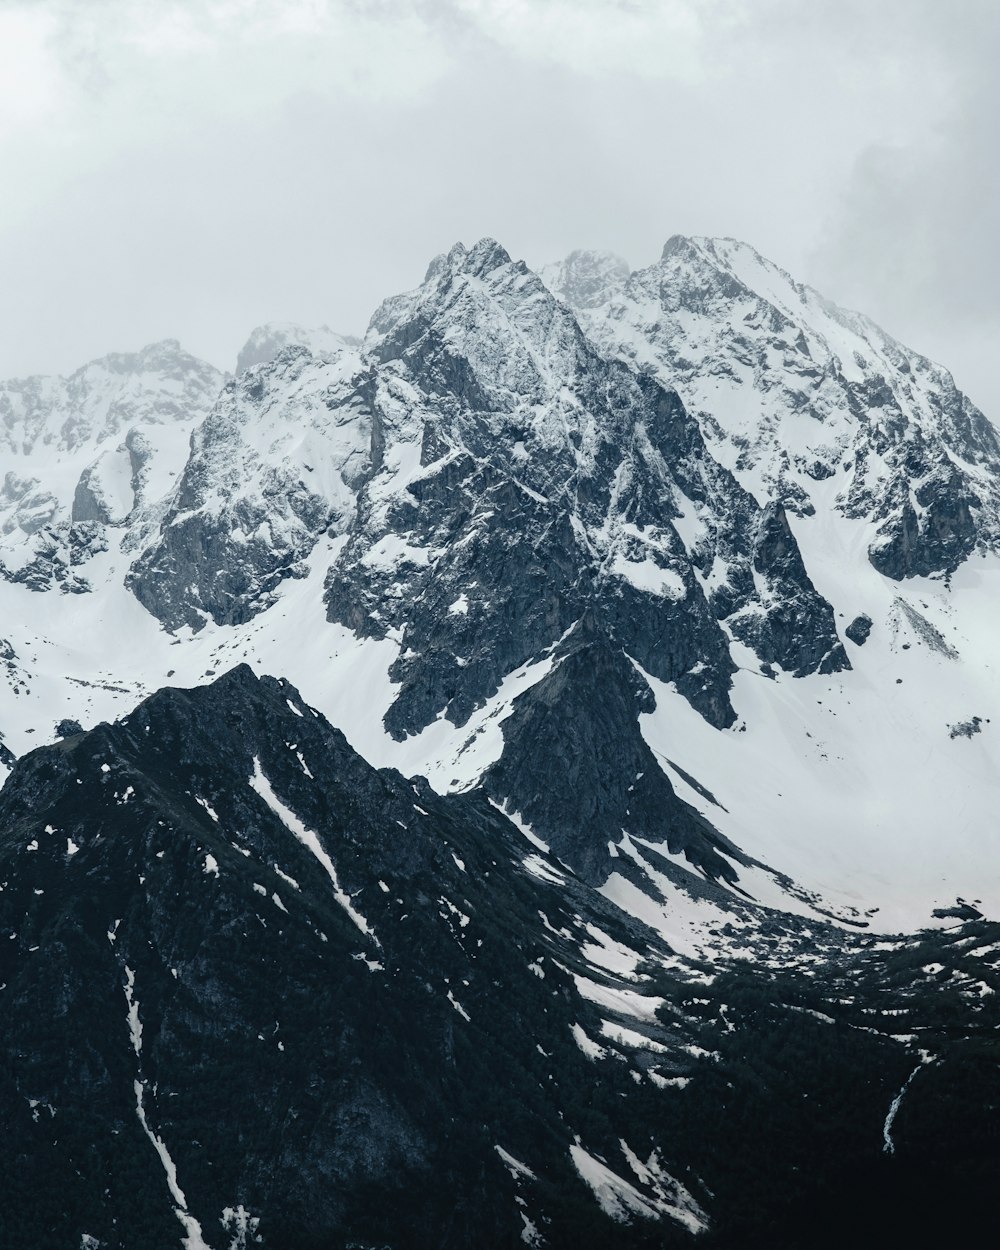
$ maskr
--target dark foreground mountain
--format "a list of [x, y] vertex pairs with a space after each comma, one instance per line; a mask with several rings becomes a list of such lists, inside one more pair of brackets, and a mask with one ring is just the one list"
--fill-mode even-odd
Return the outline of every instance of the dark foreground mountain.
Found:
[[[946, 1230], [951, 1245], [989, 1227], [986, 1196], [998, 1169], [1000, 927], [980, 921], [892, 942], [763, 911], [749, 951], [723, 921], [713, 962], [681, 956], [517, 829], [482, 792], [437, 796], [426, 783], [370, 767], [289, 684], [238, 667], [206, 688], [161, 690], [121, 721], [31, 752], [17, 762], [0, 796], [0, 1155], [0, 1246], [7, 1250], [85, 1247], [89, 1250], [426, 1248], [906, 1245]], [[544, 716], [542, 688], [523, 718]], [[593, 666], [617, 664], [613, 649]]]

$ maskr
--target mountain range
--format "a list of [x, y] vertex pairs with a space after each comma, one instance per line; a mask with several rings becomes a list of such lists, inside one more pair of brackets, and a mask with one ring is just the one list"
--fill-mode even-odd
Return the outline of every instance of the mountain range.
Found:
[[257, 328], [227, 376], [168, 341], [90, 363], [70, 376], [0, 383], [0, 884], [0, 1101], [11, 1129], [0, 1164], [0, 1247], [184, 1247], [751, 1246], [882, 1245], [989, 1223], [983, 1196], [995, 1171], [1000, 880], [994, 729], [1000, 698], [992, 644], [1000, 584], [1000, 440], [948, 373], [734, 240], [673, 237], [648, 269], [584, 251], [535, 273], [489, 238], [435, 258], [419, 288], [384, 301], [361, 339], [286, 324]]

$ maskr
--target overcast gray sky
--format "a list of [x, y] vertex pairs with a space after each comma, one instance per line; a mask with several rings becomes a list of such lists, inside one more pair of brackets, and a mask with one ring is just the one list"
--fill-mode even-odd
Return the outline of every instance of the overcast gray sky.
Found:
[[252, 327], [265, 320], [293, 320], [360, 334], [381, 298], [419, 283], [429, 259], [455, 242], [490, 234], [535, 266], [582, 246], [617, 250], [635, 267], [652, 262], [671, 233], [741, 237], [831, 298], [866, 311], [900, 339], [946, 363], [975, 400], [1000, 422], [1000, 381], [994, 377], [1000, 315], [997, 126], [1000, 103], [1000, 5], [991, 0], [622, 0], [0, 0], [0, 375], [70, 370], [90, 357], [169, 336], [226, 369]]

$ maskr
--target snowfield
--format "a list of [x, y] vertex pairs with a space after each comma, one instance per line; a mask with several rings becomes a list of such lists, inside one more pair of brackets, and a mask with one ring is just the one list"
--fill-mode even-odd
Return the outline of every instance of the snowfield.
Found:
[[[812, 518], [794, 523], [804, 548], [824, 553], [809, 565], [821, 590], [850, 618], [863, 607], [875, 622], [867, 645], [851, 649], [852, 671], [826, 676], [765, 678], [753, 653], [732, 644], [742, 663], [733, 681], [738, 724], [723, 732], [712, 727], [674, 689], [649, 677], [658, 705], [640, 724], [675, 789], [743, 850], [817, 894], [825, 907], [848, 908], [878, 931], [892, 932], [934, 924], [931, 911], [964, 898], [991, 916], [1000, 916], [1000, 785], [993, 734], [1000, 733], [1000, 677], [992, 650], [1000, 609], [1000, 558], [976, 557], [961, 568], [947, 588], [939, 581], [895, 584], [858, 560], [842, 565], [831, 545], [840, 526], [814, 538]], [[514, 675], [467, 725], [457, 728], [443, 718], [403, 743], [392, 740], [381, 724], [395, 693], [388, 671], [400, 648], [391, 640], [363, 640], [325, 619], [321, 593], [334, 545], [314, 552], [309, 577], [285, 583], [277, 602], [249, 624], [167, 633], [121, 585], [128, 554], [110, 551], [99, 557], [103, 574], [93, 594], [53, 598], [0, 581], [0, 618], [16, 660], [0, 687], [0, 721], [5, 743], [16, 756], [55, 738], [55, 724], [67, 717], [88, 726], [124, 715], [148, 694], [165, 685], [193, 686], [244, 660], [259, 672], [288, 677], [373, 765], [427, 776], [438, 791], [468, 789], [503, 749], [498, 727], [518, 694], [550, 670], [547, 660]], [[954, 659], [926, 641], [898, 608], [911, 604], [958, 652]], [[798, 904], [760, 873], [748, 892], [765, 904], [799, 911]], [[656, 925], [670, 937], [673, 919], [692, 909], [712, 921], [711, 908], [680, 898]], [[981, 733], [951, 737], [949, 728], [980, 716]], [[685, 773], [714, 795], [717, 806], [687, 783]], [[615, 900], [630, 907], [624, 887]]]

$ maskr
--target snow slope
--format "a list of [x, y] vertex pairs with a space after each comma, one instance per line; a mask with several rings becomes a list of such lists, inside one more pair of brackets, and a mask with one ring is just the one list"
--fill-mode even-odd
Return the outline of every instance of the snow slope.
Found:
[[[122, 384], [135, 403], [128, 417], [103, 397], [80, 422], [63, 383], [32, 384], [47, 406], [8, 383], [3, 468], [40, 485], [9, 500], [0, 595], [0, 744], [17, 755], [54, 738], [58, 721], [113, 719], [160, 686], [197, 684], [241, 661], [294, 682], [370, 762], [424, 774], [439, 791], [471, 789], [505, 751], [504, 728], [521, 700], [565, 664], [564, 640], [596, 602], [604, 630], [656, 696], [641, 705], [640, 728], [676, 794], [738, 848], [736, 890], [707, 882], [686, 858], [624, 826], [609, 848], [605, 894], [660, 929], [678, 949], [709, 951], [719, 925], [751, 923], [728, 909], [738, 894], [812, 918], [829, 913], [888, 932], [925, 925], [959, 898], [1000, 916], [1000, 838], [994, 824], [1000, 695], [992, 645], [1000, 604], [995, 433], [945, 374], [857, 316], [840, 312], [744, 247], [727, 241], [671, 240], [659, 265], [630, 276], [602, 261], [592, 283], [583, 257], [571, 269], [589, 304], [578, 321], [530, 272], [489, 241], [438, 259], [421, 288], [382, 305], [363, 348], [326, 341], [283, 348], [229, 383], [164, 345], [140, 354], [143, 382]], [[800, 561], [851, 662], [825, 671], [772, 663], [739, 613], [781, 621], [795, 650], [805, 637], [796, 584], [761, 570], [760, 544]], [[38, 533], [89, 533], [81, 594], [58, 593], [66, 578], [16, 576], [38, 558]], [[654, 456], [637, 435], [661, 389], [636, 368], [675, 386], [697, 420]], [[663, 668], [670, 619], [703, 603], [683, 667]], [[120, 445], [133, 427], [156, 445], [143, 493], [135, 491]], [[537, 604], [546, 576], [561, 608], [512, 644], [520, 599]], [[734, 720], [705, 715], [691, 684], [700, 676], [728, 689]], [[84, 470], [101, 517], [71, 522]], [[745, 585], [739, 612], [718, 607], [729, 579]], [[846, 630], [862, 615], [871, 628], [862, 646]], [[554, 561], [572, 550], [581, 561], [564, 576]], [[183, 377], [152, 367], [166, 350]], [[763, 536], [739, 549], [739, 523]]]
[[893, 577], [952, 572], [972, 550], [996, 550], [1000, 541], [1000, 446], [996, 432], [945, 369], [894, 340], [868, 318], [836, 306], [738, 240], [672, 237], [657, 263], [611, 282], [608, 257], [579, 253], [542, 273], [573, 304], [593, 337], [611, 354], [627, 359], [675, 387], [700, 424], [715, 454], [757, 498], [781, 500], [790, 511], [812, 516], [818, 486], [830, 477], [838, 484], [834, 509], [846, 518], [864, 517], [878, 523], [869, 540], [870, 559]]

